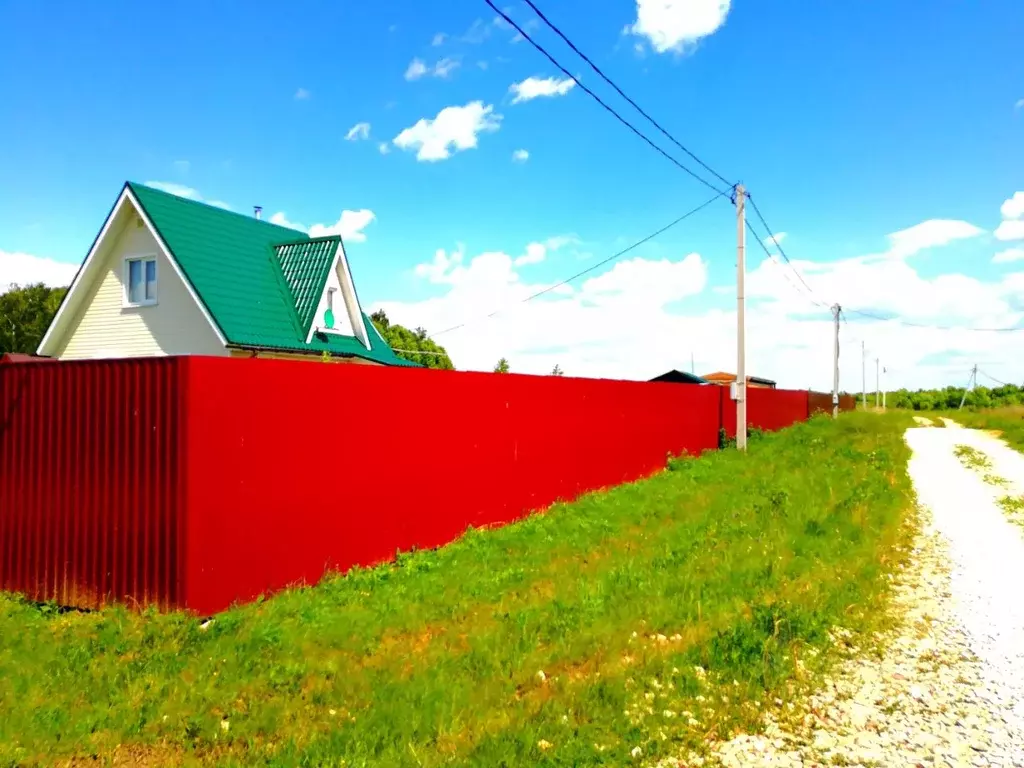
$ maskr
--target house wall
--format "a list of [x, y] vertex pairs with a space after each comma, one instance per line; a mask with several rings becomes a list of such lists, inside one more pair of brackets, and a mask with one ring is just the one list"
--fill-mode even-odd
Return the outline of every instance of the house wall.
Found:
[[[182, 280], [178, 276], [148, 229], [129, 207], [108, 235], [108, 243], [97, 257], [102, 260], [102, 269], [78, 305], [56, 357], [67, 360], [109, 357], [138, 357], [191, 354], [223, 356], [227, 353]], [[154, 255], [157, 259], [158, 304], [149, 306], [129, 308], [123, 306], [124, 286], [124, 263], [127, 256]]]
[[323, 318], [327, 307], [327, 297], [328, 289], [334, 288], [335, 332], [345, 336], [354, 337], [355, 333], [353, 327], [351, 301], [353, 301], [343, 287], [338, 275], [338, 269], [331, 269], [328, 274], [326, 283], [319, 302], [313, 322], [313, 326], [317, 328], [322, 327]]

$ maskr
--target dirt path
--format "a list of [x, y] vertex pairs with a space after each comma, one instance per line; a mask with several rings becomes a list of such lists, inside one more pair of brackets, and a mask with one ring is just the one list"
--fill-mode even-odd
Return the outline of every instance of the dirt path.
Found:
[[1024, 529], [1007, 502], [1024, 494], [1024, 457], [987, 433], [963, 429], [949, 421], [944, 428], [921, 426], [907, 431], [906, 438], [913, 454], [908, 468], [919, 498], [923, 525], [908, 569], [896, 576], [893, 609], [906, 619], [898, 630], [881, 641], [881, 657], [855, 648], [825, 687], [781, 720], [769, 717], [764, 735], [740, 736], [717, 746], [714, 758], [724, 766], [1024, 766]]

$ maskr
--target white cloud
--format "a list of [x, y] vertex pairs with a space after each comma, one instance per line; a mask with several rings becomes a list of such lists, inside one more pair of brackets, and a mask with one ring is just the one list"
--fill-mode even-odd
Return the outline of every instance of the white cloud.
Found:
[[152, 181], [146, 181], [143, 185], [156, 189], [181, 197], [205, 203], [210, 205], [228, 210], [232, 210], [231, 206], [227, 203], [223, 201], [214, 199], [205, 199], [196, 189], [174, 182]]
[[774, 234], [767, 237], [762, 241], [765, 246], [777, 246], [782, 243], [787, 236], [787, 232], [783, 231]]
[[300, 87], [296, 92], [294, 96], [295, 100], [305, 100], [309, 99], [311, 95], [310, 91], [304, 88]]
[[1024, 217], [1024, 192], [1018, 190], [1014, 195], [1003, 203], [1000, 209], [1001, 214], [1004, 219], [1018, 219]]
[[195, 200], [203, 200], [198, 191], [188, 186], [173, 182], [147, 181], [143, 185], [177, 196]]
[[0, 293], [5, 292], [13, 284], [23, 286], [36, 283], [42, 283], [51, 287], [59, 287], [68, 286], [74, 278], [79, 265], [58, 261], [21, 252], [9, 252], [0, 250]]
[[513, 152], [512, 157], [513, 161], [520, 163], [526, 162], [529, 158], [529, 154], [528, 150], [524, 149], [518, 149]]
[[351, 141], [364, 140], [369, 139], [371, 126], [369, 122], [359, 122], [352, 127], [346, 134], [345, 139]]
[[438, 61], [434, 66], [433, 71], [433, 76], [441, 78], [445, 78], [453, 71], [460, 66], [460, 62], [458, 60], [448, 57], [446, 57]]
[[971, 238], [983, 234], [983, 230], [965, 221], [957, 220], [931, 219], [903, 230], [888, 235], [890, 246], [889, 256], [896, 258], [907, 257], [928, 248], [946, 245], [957, 240]]
[[476, 19], [464, 35], [460, 38], [461, 42], [472, 44], [478, 44], [483, 42], [489, 38], [493, 29], [502, 27], [507, 25], [502, 18], [496, 17], [490, 24], [480, 19]]
[[428, 70], [424, 62], [418, 58], [414, 58], [408, 67], [404, 75], [405, 79], [410, 81], [418, 79], [427, 73]]
[[514, 94], [513, 103], [518, 103], [542, 97], [564, 96], [575, 86], [575, 81], [570, 78], [560, 80], [555, 77], [542, 78], [531, 76], [521, 82], [512, 84], [508, 90]]
[[1024, 220], [1006, 220], [1002, 221], [995, 231], [994, 236], [1001, 241], [1010, 241], [1024, 239]]
[[[697, 254], [656, 259], [639, 256], [604, 269], [580, 284], [563, 286], [526, 303], [522, 300], [552, 284], [528, 279], [528, 266], [549, 259], [553, 249], [580, 241], [574, 236], [562, 235], [529, 243], [518, 257], [490, 250], [469, 259], [461, 246], [451, 253], [440, 249], [431, 261], [416, 268], [417, 276], [435, 286], [436, 296], [417, 302], [380, 302], [393, 321], [435, 332], [464, 323], [463, 327], [438, 337], [460, 369], [491, 370], [499, 357], [508, 357], [515, 371], [544, 374], [557, 363], [571, 375], [645, 379], [674, 367], [688, 367], [691, 351], [697, 360], [697, 372], [735, 369], [734, 286], [722, 285], [709, 289], [706, 262]], [[893, 233], [887, 252], [830, 262], [793, 260], [819, 299], [842, 302], [850, 322], [841, 327], [841, 389], [860, 389], [860, 339], [865, 339], [870, 356], [882, 358], [890, 388], [944, 385], [965, 378], [973, 361], [990, 361], [991, 373], [1005, 380], [1024, 380], [1024, 333], [999, 334], [914, 327], [865, 319], [855, 314], [854, 308], [932, 326], [1011, 327], [1024, 323], [1024, 271], [1011, 272], [998, 281], [986, 281], [956, 273], [922, 277], [906, 257], [925, 248], [954, 245], [978, 229], [965, 222], [933, 220]], [[749, 372], [778, 380], [783, 387], [830, 389], [833, 328], [829, 310], [812, 305], [788, 268], [764, 258], [748, 274], [747, 332]]]
[[452, 106], [444, 108], [432, 119], [421, 118], [415, 125], [405, 129], [393, 139], [393, 144], [406, 151], [417, 150], [417, 160], [430, 162], [448, 159], [453, 152], [475, 148], [478, 143], [478, 134], [496, 131], [500, 128], [501, 115], [494, 113], [491, 105], [485, 105], [480, 101], [474, 101], [462, 106]]
[[637, 0], [637, 20], [625, 30], [645, 39], [658, 54], [670, 51], [680, 52], [716, 31], [724, 24], [730, 8], [730, 0]]
[[304, 225], [293, 222], [289, 220], [284, 212], [276, 212], [269, 219], [270, 223], [292, 229], [300, 230], [305, 232], [306, 230]]
[[343, 240], [351, 242], [364, 242], [367, 236], [362, 232], [376, 217], [372, 210], [366, 209], [358, 210], [343, 210], [336, 224], [330, 225], [314, 224], [309, 231], [310, 237], [319, 237], [336, 234], [340, 234]]
[[[363, 230], [376, 219], [375, 213], [368, 209], [343, 210], [337, 222], [331, 225], [315, 224], [308, 228], [309, 237], [322, 237], [330, 235], [339, 234], [345, 242], [363, 242], [367, 239]], [[290, 221], [284, 212], [276, 212], [270, 218], [271, 223], [297, 230], [307, 232], [306, 228], [303, 224]]]
[[527, 244], [524, 255], [517, 257], [514, 261], [514, 265], [519, 266], [541, 263], [546, 258], [547, 249], [545, 245], [541, 243], [534, 242]]
[[[530, 19], [519, 26], [528, 34], [540, 27], [540, 21], [536, 19]], [[518, 32], [513, 37], [510, 42], [516, 44], [525, 40], [524, 36]], [[504, 21], [502, 18], [498, 20]]]
[[408, 67], [405, 73], [405, 79], [410, 81], [417, 80], [425, 76], [431, 76], [439, 78], [446, 78], [456, 69], [460, 66], [460, 61], [454, 58], [449, 57], [445, 57], [436, 62], [432, 67], [428, 67], [420, 58], [414, 58]]
[[992, 259], [992, 263], [1008, 263], [1018, 261], [1024, 261], [1024, 248], [1009, 248], [995, 254]]
[[444, 32], [435, 34], [432, 40], [431, 45], [436, 47], [443, 45], [447, 37], [447, 36]]
[[387, 155], [390, 151], [390, 146], [387, 142], [382, 142], [378, 144], [378, 149], [381, 155]]

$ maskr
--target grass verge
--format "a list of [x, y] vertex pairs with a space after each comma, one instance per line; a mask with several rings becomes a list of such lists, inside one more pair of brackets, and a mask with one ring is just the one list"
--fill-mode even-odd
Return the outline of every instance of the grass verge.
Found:
[[1011, 446], [1019, 451], [1024, 451], [1024, 407], [1016, 406], [1006, 408], [977, 411], [953, 411], [941, 414], [965, 427], [995, 432]]
[[119, 608], [91, 614], [61, 613], [0, 596], [0, 764], [52, 764], [63, 759], [129, 755], [130, 762], [148, 764], [415, 766], [623, 765], [700, 750], [707, 740], [756, 729], [764, 710], [791, 696], [793, 682], [827, 667], [833, 626], [867, 632], [881, 627], [889, 567], [902, 556], [909, 528], [901, 523], [912, 503], [902, 431], [910, 416], [850, 413], [836, 421], [823, 417], [750, 443], [748, 455], [725, 451], [671, 462], [671, 471], [567, 504], [503, 529], [475, 532], [440, 550], [403, 555], [392, 565], [357, 571], [222, 614], [204, 631], [190, 615], [134, 614]]

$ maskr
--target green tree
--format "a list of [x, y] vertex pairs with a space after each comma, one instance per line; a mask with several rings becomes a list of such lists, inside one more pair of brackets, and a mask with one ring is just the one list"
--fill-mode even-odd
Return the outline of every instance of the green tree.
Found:
[[553, 369], [551, 373], [552, 376], [563, 376], [564, 372], [557, 363]]
[[445, 349], [429, 338], [425, 329], [419, 328], [412, 330], [400, 325], [391, 323], [383, 310], [378, 310], [369, 317], [378, 331], [398, 357], [433, 369], [454, 370], [454, 366]]
[[0, 295], [0, 352], [34, 353], [54, 316], [67, 290], [66, 288], [50, 288], [41, 283], [36, 283], [24, 286], [12, 285], [7, 291]]
[[508, 362], [506, 358], [502, 357], [499, 361], [494, 369], [494, 373], [510, 373], [510, 367]]

